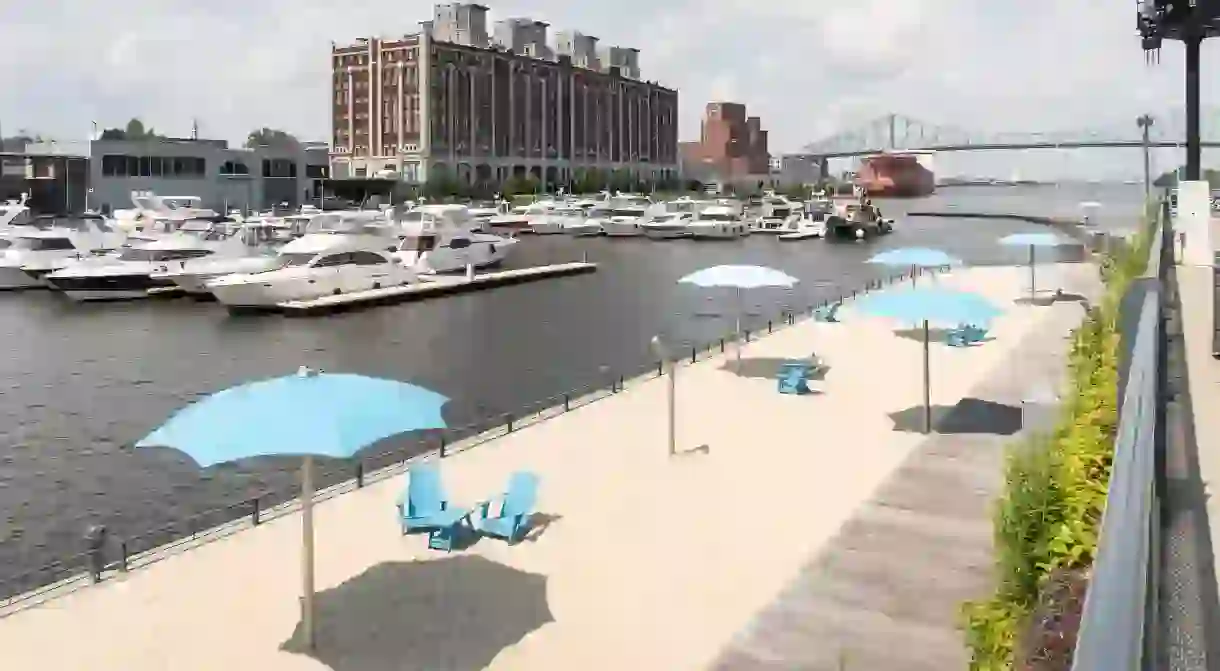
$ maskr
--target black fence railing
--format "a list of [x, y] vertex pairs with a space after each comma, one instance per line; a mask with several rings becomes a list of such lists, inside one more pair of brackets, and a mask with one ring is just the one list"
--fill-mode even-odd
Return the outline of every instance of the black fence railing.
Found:
[[[112, 537], [104, 525], [94, 526], [87, 531], [81, 551], [41, 567], [0, 581], [0, 616], [30, 602], [38, 602], [57, 593], [151, 564], [185, 547], [221, 537], [299, 509], [300, 484], [268, 491], [137, 534]], [[431, 457], [444, 458], [615, 394], [663, 373], [663, 363], [656, 360], [633, 370], [617, 372], [607, 370], [583, 386], [533, 402], [513, 412], [493, 415], [462, 426], [423, 432], [400, 447], [315, 467], [316, 498], [323, 500], [399, 474], [413, 461]], [[754, 330], [744, 328], [740, 336], [745, 342], [798, 323], [835, 304], [848, 302], [860, 295], [945, 269], [914, 267], [907, 271], [877, 278], [830, 299], [817, 301], [799, 308], [789, 307]], [[690, 364], [725, 353], [735, 342], [734, 334], [672, 353], [676, 364]]]

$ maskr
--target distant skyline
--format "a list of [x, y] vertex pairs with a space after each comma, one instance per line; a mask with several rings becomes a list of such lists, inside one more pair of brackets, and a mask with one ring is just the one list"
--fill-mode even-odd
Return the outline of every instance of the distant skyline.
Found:
[[[490, 2], [491, 20], [526, 15], [551, 23], [551, 33], [572, 28], [601, 37], [603, 43], [639, 47], [643, 76], [681, 90], [681, 139], [696, 139], [705, 102], [724, 99], [746, 103], [770, 132], [772, 154], [781, 154], [889, 112], [986, 133], [1116, 127], [1146, 113], [1164, 115], [1184, 107], [1182, 45], [1167, 42], [1159, 65], [1147, 65], [1135, 29], [1135, 4], [1068, 0], [1036, 0], [1015, 4], [965, 0], [807, 0], [803, 2], [759, 2], [755, 0], [673, 0], [662, 4], [637, 0], [585, 4], [545, 0]], [[374, 0], [347, 5], [315, 0], [214, 0], [204, 5], [186, 0], [125, 0], [121, 7], [82, 0], [47, 0], [39, 3], [6, 3], [0, 10], [0, 39], [10, 57], [0, 62], [0, 77], [9, 89], [0, 99], [0, 127], [6, 135], [24, 129], [64, 140], [87, 138], [94, 120], [102, 127], [120, 126], [133, 116], [167, 134], [186, 136], [196, 118], [202, 135], [239, 142], [254, 128], [269, 125], [311, 140], [328, 137], [329, 46], [364, 36], [412, 32], [431, 15], [432, 1]], [[941, 172], [1003, 175], [1015, 169], [1031, 178], [1069, 176], [1135, 178], [1142, 169], [1138, 150], [1079, 151], [1069, 159], [1050, 151], [1016, 155], [955, 154], [936, 157]], [[1203, 105], [1220, 109], [1220, 91], [1206, 85], [1220, 70], [1215, 39], [1203, 48]], [[1180, 161], [1180, 151], [1158, 151], [1157, 165], [1166, 170]]]

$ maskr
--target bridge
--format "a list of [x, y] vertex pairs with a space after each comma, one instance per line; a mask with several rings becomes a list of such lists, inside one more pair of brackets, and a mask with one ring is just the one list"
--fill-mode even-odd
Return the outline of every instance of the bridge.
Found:
[[[928, 123], [902, 114], [892, 113], [871, 120], [855, 128], [840, 132], [807, 145], [796, 155], [818, 160], [864, 156], [890, 151], [956, 152], [967, 151], [1003, 151], [1045, 149], [1119, 148], [1139, 148], [1144, 146], [1141, 129], [1133, 118], [1126, 124], [1115, 123], [1105, 127], [1037, 132], [990, 132], [970, 130], [955, 126]], [[1155, 116], [1149, 139], [1149, 146], [1157, 148], [1176, 148], [1185, 146], [1185, 121], [1183, 112], [1177, 111]], [[1205, 109], [1201, 111], [1202, 147], [1220, 147], [1220, 109]]]

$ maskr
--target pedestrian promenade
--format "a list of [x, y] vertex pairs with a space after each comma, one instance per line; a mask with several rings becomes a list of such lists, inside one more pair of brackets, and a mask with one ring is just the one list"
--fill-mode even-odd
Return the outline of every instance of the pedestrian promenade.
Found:
[[[678, 457], [667, 456], [666, 383], [658, 379], [443, 460], [442, 472], [452, 500], [473, 503], [499, 491], [512, 471], [530, 468], [542, 478], [538, 509], [546, 525], [517, 547], [486, 539], [452, 555], [428, 550], [424, 536], [401, 537], [393, 507], [404, 483], [401, 476], [322, 502], [315, 509], [320, 617], [316, 653], [294, 653], [299, 615], [300, 520], [294, 513], [0, 620], [0, 654], [5, 668], [98, 671], [257, 669], [271, 671], [490, 668], [532, 670], [704, 669], [715, 664], [730, 641], [830, 544], [851, 518], [926, 440], [920, 434], [895, 431], [890, 415], [921, 403], [921, 343], [895, 334], [891, 323], [855, 318], [847, 308], [840, 324], [805, 322], [747, 345], [742, 360], [748, 367], [817, 353], [830, 367], [814, 396], [779, 395], [774, 379], [736, 375], [722, 355], [678, 370]], [[1007, 310], [991, 329], [995, 340], [974, 348], [932, 347], [932, 403], [951, 407], [1007, 361], [1030, 334], [1058, 327], [1049, 319], [1060, 309], [1016, 304], [1028, 289], [1025, 267], [959, 269], [937, 281], [982, 294]], [[508, 568], [501, 579], [475, 583], [474, 574], [441, 570], [444, 562], [472, 556], [537, 576], [546, 593], [530, 595]], [[1066, 264], [1039, 268], [1044, 287], [1095, 271], [1090, 266]], [[921, 651], [905, 640], [879, 643], [918, 658]], [[868, 598], [890, 598], [882, 588]]]

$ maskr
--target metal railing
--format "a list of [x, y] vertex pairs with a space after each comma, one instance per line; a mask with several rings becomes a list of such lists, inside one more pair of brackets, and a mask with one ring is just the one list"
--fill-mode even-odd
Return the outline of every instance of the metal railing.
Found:
[[[104, 527], [96, 527], [86, 536], [84, 550], [39, 568], [0, 581], [0, 618], [29, 603], [37, 603], [63, 592], [153, 563], [187, 547], [214, 540], [298, 510], [299, 483], [287, 488], [269, 491], [134, 535], [111, 538]], [[434, 457], [445, 458], [605, 398], [663, 374], [664, 362], [654, 361], [627, 373], [603, 369], [597, 379], [580, 387], [536, 401], [514, 412], [494, 415], [463, 426], [425, 432], [405, 446], [334, 463], [330, 468], [315, 466], [316, 500], [323, 500], [402, 473], [411, 462]], [[863, 294], [943, 269], [914, 268], [906, 272], [880, 277], [830, 299], [818, 301], [799, 308], [789, 307], [757, 329], [743, 329], [741, 337], [745, 342], [798, 323], [833, 304], [847, 302]], [[724, 353], [736, 340], [731, 334], [702, 345], [693, 345], [672, 354], [675, 365], [690, 364]]]
[[1165, 572], [1173, 569], [1163, 565], [1163, 557], [1172, 557], [1181, 543], [1193, 544], [1199, 528], [1182, 533], [1167, 532], [1167, 520], [1173, 515], [1166, 488], [1167, 404], [1175, 402], [1169, 389], [1167, 354], [1171, 346], [1166, 330], [1174, 284], [1173, 252], [1167, 208], [1162, 208], [1154, 227], [1148, 269], [1132, 286], [1138, 300], [1138, 315], [1121, 404], [1110, 481], [1100, 533], [1099, 545], [1087, 593], [1072, 667], [1073, 671], [1130, 671], [1158, 669], [1205, 670], [1205, 636], [1195, 636], [1197, 615], [1202, 603], [1198, 580], [1176, 581], [1168, 587], [1163, 579]]

